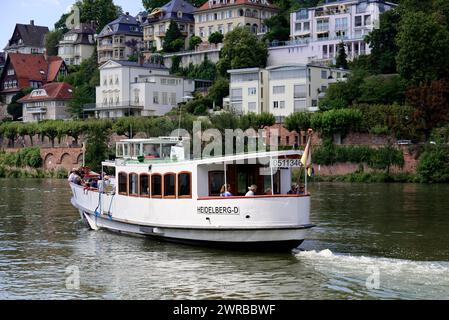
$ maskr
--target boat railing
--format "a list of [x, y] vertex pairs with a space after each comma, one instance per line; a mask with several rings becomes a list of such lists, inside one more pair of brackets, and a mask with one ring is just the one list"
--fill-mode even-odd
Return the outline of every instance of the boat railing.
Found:
[[291, 194], [293, 195], [288, 194], [284, 195], [285, 194], [277, 194], [273, 195], [265, 195], [245, 196], [240, 196], [222, 197], [218, 196], [202, 197], [198, 197], [197, 201], [198, 199], [199, 201], [214, 200], [227, 200], [246, 199], [248, 200], [253, 199], [260, 199], [281, 198], [299, 198], [310, 197], [310, 194]]

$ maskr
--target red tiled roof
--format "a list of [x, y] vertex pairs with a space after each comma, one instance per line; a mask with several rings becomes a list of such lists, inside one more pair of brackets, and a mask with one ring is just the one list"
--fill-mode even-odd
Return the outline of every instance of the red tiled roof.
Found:
[[263, 1], [258, 1], [260, 2], [248, 0], [235, 0], [234, 3], [228, 0], [228, 3], [225, 4], [221, 3], [217, 3], [211, 6], [210, 7], [209, 1], [207, 1], [200, 7], [195, 11], [203, 11], [211, 9], [220, 8], [230, 6], [243, 5], [243, 4], [256, 6], [261, 7], [265, 7], [274, 9], [278, 9], [278, 7], [268, 1], [264, 4]]
[[7, 56], [15, 72], [18, 82], [20, 88], [29, 87], [29, 80], [40, 81], [44, 83], [55, 81], [59, 70], [63, 63], [63, 58], [52, 56], [46, 58], [44, 54], [29, 54], [11, 53]]
[[45, 85], [41, 88], [35, 90], [45, 90], [48, 96], [32, 96], [33, 92], [18, 100], [19, 103], [22, 103], [36, 101], [62, 100], [70, 100], [73, 95], [73, 88], [70, 84], [64, 83], [60, 83], [54, 82], [56, 83], [50, 83]]

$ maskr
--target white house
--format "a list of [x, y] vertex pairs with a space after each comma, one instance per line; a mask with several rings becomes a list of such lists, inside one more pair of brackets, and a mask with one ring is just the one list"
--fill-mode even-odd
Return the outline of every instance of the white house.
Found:
[[290, 14], [290, 35], [291, 41], [278, 46], [274, 45], [270, 50], [269, 65], [275, 65], [283, 63], [307, 63], [320, 61], [329, 62], [336, 58], [339, 43], [344, 42], [349, 60], [351, 60], [361, 55], [370, 54], [370, 49], [364, 39], [374, 28], [378, 27], [380, 15], [384, 12], [394, 8], [396, 4], [380, 0], [325, 0], [323, 5], [311, 8], [302, 8]]
[[195, 88], [195, 82], [191, 80], [169, 74], [169, 70], [163, 66], [154, 64], [148, 64], [125, 61], [113, 61], [111, 60], [100, 67], [100, 85], [96, 89], [96, 105], [86, 105], [85, 111], [94, 111], [97, 117], [102, 118], [115, 118], [132, 115], [137, 116], [159, 116], [164, 115], [169, 112], [180, 103], [185, 101], [187, 96], [191, 96]]
[[45, 120], [67, 120], [72, 117], [67, 109], [68, 104], [73, 96], [73, 90], [72, 86], [66, 83], [60, 83], [56, 82], [54, 83], [50, 83], [45, 85], [41, 88], [33, 90], [32, 92], [19, 100], [17, 101], [23, 105], [23, 122], [35, 122]]
[[245, 114], [251, 112], [257, 113], [266, 112], [270, 112], [277, 118], [277, 122], [282, 122], [285, 117], [295, 112], [307, 111], [313, 112], [318, 110], [318, 101], [323, 98], [329, 85], [338, 81], [345, 81], [349, 71], [345, 70], [315, 65], [289, 64], [284, 65], [268, 67], [265, 69], [253, 68], [232, 70], [228, 71], [231, 75], [230, 86], [230, 105], [234, 112]]

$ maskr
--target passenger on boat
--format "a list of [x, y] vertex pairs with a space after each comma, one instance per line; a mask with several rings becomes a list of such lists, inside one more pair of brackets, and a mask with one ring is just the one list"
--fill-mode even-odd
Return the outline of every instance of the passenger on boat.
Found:
[[70, 174], [69, 178], [68, 179], [69, 182], [72, 183], [79, 185], [81, 185], [82, 181], [78, 171], [77, 169], [73, 169]]
[[231, 197], [233, 196], [231, 192], [230, 193], [231, 189], [231, 187], [228, 183], [228, 185], [223, 185], [220, 192], [220, 196], [223, 197]]
[[299, 187], [297, 183], [293, 183], [291, 187], [291, 188], [290, 192], [289, 190], [287, 194], [291, 195], [295, 195], [298, 194]]
[[252, 185], [252, 186], [248, 188], [249, 190], [245, 196], [247, 197], [251, 197], [255, 196], [257, 191], [257, 187], [256, 185]]
[[298, 194], [303, 195], [305, 194], [305, 186], [300, 186], [299, 189]]

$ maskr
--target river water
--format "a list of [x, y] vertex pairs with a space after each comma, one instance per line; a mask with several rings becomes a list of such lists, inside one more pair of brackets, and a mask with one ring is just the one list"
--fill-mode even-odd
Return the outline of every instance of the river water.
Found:
[[64, 180], [0, 180], [0, 299], [421, 299], [449, 299], [449, 185], [381, 184], [313, 184], [312, 221], [317, 225], [299, 250], [291, 253], [242, 253], [165, 243], [136, 237], [122, 236], [103, 231], [97, 232], [88, 231], [80, 222], [78, 213], [70, 205], [70, 191]]

